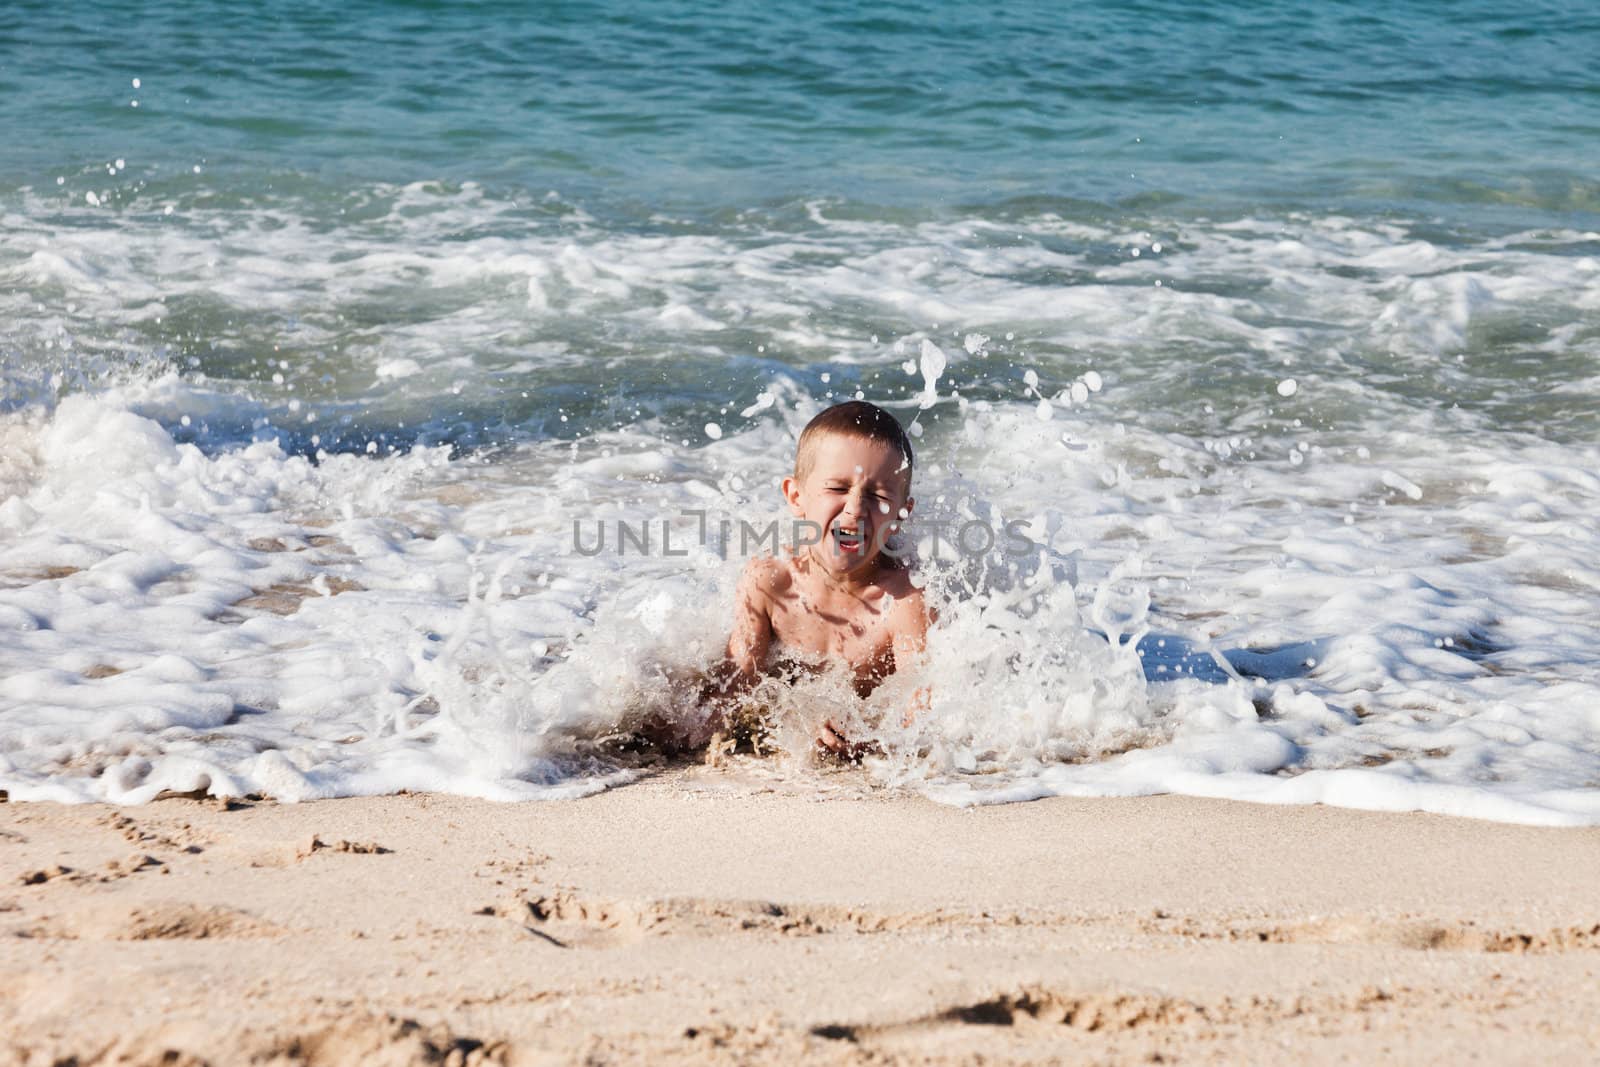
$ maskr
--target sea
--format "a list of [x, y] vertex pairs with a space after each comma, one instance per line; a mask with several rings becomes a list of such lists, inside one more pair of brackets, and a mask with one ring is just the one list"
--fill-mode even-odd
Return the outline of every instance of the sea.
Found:
[[[863, 701], [828, 672], [764, 685], [727, 774], [816, 792], [911, 793], [958, 805], [1156, 793], [1441, 814], [1543, 825], [1600, 824], [1600, 9], [1553, 0], [1031, 2], [312, 0], [297, 2], [6, 0], [0, 27], [0, 799], [133, 804], [172, 794], [300, 800], [411, 791], [552, 802], [621, 787], [682, 760], [650, 739], [712, 732], [701, 681], [720, 659], [741, 566], [775, 545], [797, 431], [827, 404], [860, 397], [892, 410], [915, 435], [915, 517], [904, 536], [937, 619], [926, 654]], [[858, 766], [821, 761], [809, 743], [826, 718], [871, 748]]]

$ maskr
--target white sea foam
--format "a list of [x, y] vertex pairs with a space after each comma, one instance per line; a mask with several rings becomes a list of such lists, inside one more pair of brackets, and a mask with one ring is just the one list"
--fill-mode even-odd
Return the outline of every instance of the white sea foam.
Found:
[[[741, 354], [746, 331], [758, 331], [788, 361], [872, 365], [888, 358], [860, 329], [861, 323], [896, 324], [912, 342], [961, 347], [968, 336], [1019, 335], [1016, 345], [978, 345], [979, 359], [1035, 346], [1062, 372], [1065, 353], [1108, 354], [1127, 385], [1144, 379], [1156, 390], [1173, 376], [1162, 340], [1183, 343], [1187, 360], [1210, 361], [1215, 372], [1199, 390], [1223, 397], [1248, 374], [1295, 383], [1325, 403], [1391, 404], [1390, 387], [1404, 375], [1438, 376], [1440, 388], [1457, 384], [1444, 360], [1472, 350], [1475, 359], [1496, 358], [1493, 333], [1513, 321], [1534, 332], [1525, 342], [1576, 355], [1600, 344], [1581, 316], [1600, 301], [1581, 232], [1540, 232], [1447, 247], [1413, 237], [1400, 227], [1328, 216], [1171, 223], [1159, 260], [1103, 259], [1131, 238], [1116, 229], [1043, 215], [1022, 222], [974, 220], [903, 225], [827, 219], [805, 231], [761, 234], [713, 230], [658, 236], [601, 227], [577, 211], [529, 220], [514, 201], [494, 201], [471, 184], [455, 191], [427, 184], [374, 191], [366, 218], [336, 225], [301, 217], [292, 203], [249, 211], [190, 209], [182, 226], [131, 195], [109, 216], [31, 193], [3, 217], [7, 235], [0, 261], [10, 345], [29, 349], [71, 338], [77, 349], [126, 353], [138, 345], [122, 331], [201, 314], [212, 333], [189, 348], [254, 335], [293, 350], [290, 384], [310, 371], [305, 355], [365, 366], [372, 401], [396, 391], [421, 403], [416, 371], [442, 370], [470, 396], [491, 389], [504, 368], [530, 359], [544, 370], [579, 366], [622, 328], [633, 352], [697, 350], [723, 357]], [[1151, 389], [1123, 388], [1124, 403], [1149, 406]], [[365, 327], [376, 310], [388, 317], [379, 330]]]
[[[834, 222], [821, 204], [801, 231], [655, 234], [610, 230], [573, 210], [517, 229], [515, 212], [475, 187], [380, 190], [361, 224], [313, 225], [282, 208], [168, 219], [122, 199], [97, 208], [30, 201], [5, 215], [0, 311], [8, 316], [0, 441], [0, 785], [15, 799], [144, 801], [166, 789], [313, 797], [424, 788], [506, 798], [574, 795], [628, 779], [608, 739], [664, 718], [687, 739], [707, 732], [692, 678], [719, 654], [739, 545], [715, 521], [778, 517], [776, 489], [808, 414], [857, 388], [916, 423], [918, 517], [999, 525], [1022, 518], [1039, 552], [974, 562], [925, 541], [920, 554], [942, 613], [926, 664], [858, 707], [827, 676], [763, 690], [787, 768], [805, 775], [815, 720], [832, 713], [881, 742], [862, 779], [969, 804], [1051, 795], [1159, 792], [1442, 812], [1525, 822], [1600, 822], [1599, 451], [1581, 435], [1586, 377], [1528, 383], [1526, 355], [1583, 368], [1600, 350], [1592, 260], [1571, 253], [1593, 236], [1544, 231], [1449, 247], [1389, 224], [1306, 217], [1164, 224], [1159, 256], [1109, 255], [1153, 238], [1072, 219]], [[524, 393], [530, 426], [483, 455], [374, 440], [308, 459], [271, 427], [310, 433], [353, 412], [423, 426]], [[906, 726], [896, 712], [916, 685], [931, 685], [933, 707]], [[201, 337], [165, 350], [148, 342], [176, 317]], [[618, 522], [650, 532], [650, 550], [618, 553]], [[715, 537], [703, 547], [691, 509], [705, 509]], [[708, 382], [695, 359], [740, 378]], [[576, 399], [613, 416], [571, 416]]]
[[[261, 443], [207, 457], [132, 410], [184, 387], [170, 378], [139, 390], [69, 398], [46, 420], [8, 415], [12, 437], [35, 435], [27, 489], [8, 501], [0, 606], [12, 635], [0, 690], [0, 781], [14, 798], [145, 800], [163, 790], [263, 793], [285, 799], [424, 788], [500, 797], [574, 795], [628, 777], [598, 754], [598, 740], [662, 714], [693, 718], [684, 680], [716, 658], [735, 561], [698, 544], [689, 506], [760, 516], [809, 401], [787, 416], [689, 450], [644, 430], [567, 446], [532, 446], [496, 467], [450, 462], [436, 449], [387, 458], [332, 457], [318, 466]], [[1310, 470], [1254, 465], [1247, 486], [1203, 444], [1078, 417], [1076, 451], [1022, 404], [967, 406], [964, 427], [918, 489], [950, 521], [1027, 519], [1042, 552], [978, 565], [925, 542], [921, 551], [943, 611], [924, 670], [891, 683], [848, 721], [883, 742], [866, 774], [959, 803], [994, 802], [1061, 793], [1125, 794], [1169, 791], [1277, 802], [1321, 802], [1550, 823], [1600, 820], [1593, 507], [1600, 495], [1594, 456], [1529, 443], [1518, 456], [1460, 453], [1450, 442], [1408, 437], [1404, 456], [1321, 456]], [[574, 552], [572, 523], [647, 525], [665, 516], [688, 555], [666, 557], [658, 530], [649, 556]], [[840, 713], [838, 693], [803, 685], [772, 698], [785, 723], [777, 742], [803, 755], [807, 718]], [[892, 712], [917, 684], [932, 684], [932, 710], [905, 727]]]

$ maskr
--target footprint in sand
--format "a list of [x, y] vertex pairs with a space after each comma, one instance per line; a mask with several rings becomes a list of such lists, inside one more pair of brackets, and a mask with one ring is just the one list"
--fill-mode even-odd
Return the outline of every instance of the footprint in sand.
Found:
[[233, 939], [255, 939], [272, 937], [284, 932], [277, 925], [228, 906], [159, 901], [141, 904], [135, 907], [107, 905], [89, 911], [78, 922], [72, 934], [76, 939], [118, 941]]

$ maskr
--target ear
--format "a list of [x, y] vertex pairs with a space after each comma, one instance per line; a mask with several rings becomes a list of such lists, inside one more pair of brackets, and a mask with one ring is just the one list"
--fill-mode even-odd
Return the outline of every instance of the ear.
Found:
[[[915, 500], [911, 497], [907, 497], [898, 511], [903, 511], [907, 520], [913, 512], [915, 505]], [[897, 512], [893, 522], [896, 524], [906, 520], [901, 518]]]
[[800, 505], [800, 483], [792, 476], [783, 478], [781, 485], [781, 492], [788, 504], [792, 513], [797, 516], [803, 516], [802, 509]]

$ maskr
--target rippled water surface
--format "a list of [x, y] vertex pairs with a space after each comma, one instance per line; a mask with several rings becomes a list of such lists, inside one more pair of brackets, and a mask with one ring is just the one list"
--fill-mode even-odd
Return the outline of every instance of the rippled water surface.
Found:
[[[924, 560], [946, 608], [930, 672], [937, 706], [862, 776], [968, 803], [1067, 792], [1179, 792], [1446, 811], [1535, 822], [1600, 818], [1600, 449], [1600, 78], [1600, 17], [1565, 4], [1329, 4], [1287, 13], [1241, 4], [789, 5], [316, 3], [274, 6], [191, 2], [10, 4], [0, 18], [0, 560], [0, 786], [15, 796], [144, 798], [170, 787], [310, 796], [424, 787], [497, 795], [569, 795], [627, 777], [602, 741], [664, 706], [684, 715], [680, 680], [716, 652], [737, 554], [714, 542], [685, 560], [573, 552], [573, 523], [678, 522], [687, 508], [766, 516], [800, 424], [824, 403], [860, 392], [918, 424], [920, 507], [951, 522], [1027, 518], [1042, 550], [1029, 560]], [[774, 698], [794, 737], [836, 696], [803, 688]]]

